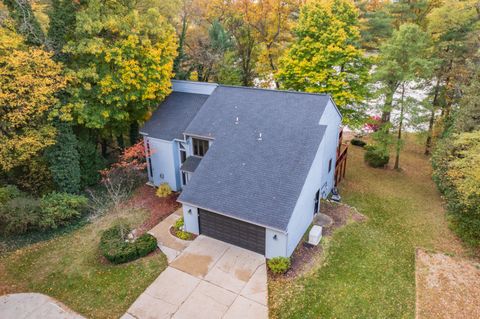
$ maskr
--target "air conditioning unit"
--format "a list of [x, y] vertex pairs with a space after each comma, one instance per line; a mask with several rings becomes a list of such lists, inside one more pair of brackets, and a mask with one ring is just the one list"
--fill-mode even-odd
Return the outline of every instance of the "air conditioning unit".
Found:
[[322, 237], [322, 227], [317, 225], [314, 225], [311, 229], [309, 233], [309, 239], [308, 243], [315, 246], [318, 245]]

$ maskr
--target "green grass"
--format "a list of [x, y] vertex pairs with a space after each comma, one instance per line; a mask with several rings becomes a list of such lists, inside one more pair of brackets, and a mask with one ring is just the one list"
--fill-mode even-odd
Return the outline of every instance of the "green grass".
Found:
[[428, 159], [421, 154], [422, 149], [412, 138], [408, 142], [401, 158], [402, 171], [375, 169], [367, 167], [363, 162], [363, 150], [356, 147], [350, 148], [347, 178], [341, 186], [341, 193], [345, 202], [355, 207], [369, 218], [364, 222], [351, 224], [337, 231], [328, 242], [323, 263], [315, 271], [298, 279], [269, 281], [271, 316], [275, 318], [415, 318], [415, 294], [414, 259], [416, 246], [456, 254], [463, 254], [463, 248], [448, 228], [441, 200], [430, 177], [431, 171]]
[[140, 210], [114, 212], [95, 220], [81, 228], [47, 241], [37, 243], [3, 255], [0, 259], [0, 293], [25, 292], [40, 292], [53, 297], [64, 303], [72, 309], [84, 315], [88, 318], [119, 318], [152, 281], [165, 269], [167, 264], [165, 256], [160, 252], [123, 265], [113, 265], [106, 262], [100, 256], [98, 245], [102, 230], [109, 227], [120, 219], [124, 219], [132, 225], [140, 225], [147, 216], [147, 212]]

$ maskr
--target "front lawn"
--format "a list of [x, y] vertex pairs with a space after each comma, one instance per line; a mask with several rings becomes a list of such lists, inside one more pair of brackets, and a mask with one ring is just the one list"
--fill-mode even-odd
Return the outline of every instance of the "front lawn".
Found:
[[309, 274], [297, 279], [269, 280], [269, 297], [271, 318], [413, 318], [415, 314], [415, 247], [422, 247], [454, 254], [462, 254], [463, 250], [458, 240], [448, 228], [441, 199], [431, 179], [431, 168], [427, 158], [422, 155], [422, 147], [417, 142], [414, 137], [410, 137], [401, 158], [403, 171], [386, 170], [369, 168], [363, 163], [363, 149], [351, 145], [346, 179], [341, 186], [341, 193], [344, 202], [355, 207], [369, 219], [361, 223], [352, 223], [336, 232], [328, 243], [323, 263]]
[[105, 261], [100, 255], [98, 246], [101, 232], [122, 219], [136, 227], [146, 222], [150, 216], [150, 212], [140, 208], [123, 208], [99, 218], [79, 229], [57, 237], [51, 240], [37, 243], [6, 254], [0, 257], [0, 294], [18, 292], [41, 292], [57, 299], [88, 318], [119, 318], [133, 302], [155, 279], [167, 266], [166, 258], [160, 251], [127, 264], [113, 265]]

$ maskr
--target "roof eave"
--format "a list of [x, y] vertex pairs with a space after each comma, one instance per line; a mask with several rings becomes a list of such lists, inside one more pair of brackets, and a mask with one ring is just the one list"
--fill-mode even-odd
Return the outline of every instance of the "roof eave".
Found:
[[199, 205], [178, 199], [177, 198], [177, 202], [187, 205], [199, 208], [205, 210], [210, 211], [223, 216], [231, 218], [251, 224], [270, 229], [281, 232], [285, 234], [287, 234], [287, 229], [284, 229], [284, 230], [274, 227], [259, 223], [252, 222], [252, 221], [240, 218], [237, 217], [232, 215], [220, 212], [210, 208], [203, 207]]

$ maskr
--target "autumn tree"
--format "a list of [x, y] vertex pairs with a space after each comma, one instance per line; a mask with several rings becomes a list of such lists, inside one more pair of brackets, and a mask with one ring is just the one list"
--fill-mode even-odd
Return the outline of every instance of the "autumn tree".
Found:
[[29, 47], [25, 45], [22, 37], [12, 30], [11, 25], [7, 21], [0, 28], [0, 143], [0, 170], [7, 172], [17, 167], [25, 165], [39, 155], [46, 148], [55, 143], [56, 130], [49, 119], [49, 115], [58, 103], [55, 93], [62, 89], [66, 86], [66, 79], [62, 74], [62, 69], [61, 65], [51, 60], [52, 54], [37, 47]]
[[369, 79], [369, 61], [359, 47], [360, 36], [358, 22], [358, 12], [351, 1], [341, 0], [314, 0], [306, 4], [301, 11], [299, 21], [295, 30], [297, 38], [280, 62], [279, 70], [276, 76], [282, 88], [310, 92], [327, 93], [331, 94], [345, 118], [347, 124], [359, 124], [361, 116], [356, 107], [362, 104], [367, 93], [366, 86]]
[[128, 131], [137, 132], [139, 123], [147, 119], [153, 110], [170, 92], [170, 80], [172, 76], [173, 63], [176, 53], [176, 43], [174, 30], [159, 13], [158, 9], [152, 8], [142, 10], [136, 9], [137, 1], [115, 1], [104, 3], [99, 0], [91, 0], [76, 16], [77, 22], [73, 40], [68, 43], [64, 50], [73, 57], [69, 67], [75, 80], [69, 91], [71, 95], [69, 102], [64, 109], [64, 114], [71, 114], [78, 124], [90, 128], [112, 133], [118, 137], [119, 144], [123, 145], [123, 133]]
[[292, 30], [294, 23], [291, 16], [298, 11], [302, 1], [298, 0], [278, 1], [280, 0], [260, 0], [258, 1], [250, 1], [249, 4], [252, 7], [248, 10], [244, 10], [244, 18], [249, 25], [253, 28], [254, 35], [259, 45], [258, 51], [258, 55], [255, 68], [258, 75], [264, 85], [269, 86], [274, 85], [279, 89], [279, 83], [275, 81], [273, 77], [278, 69], [278, 60], [282, 55], [293, 38]]
[[[432, 58], [439, 60], [432, 79], [432, 87], [430, 91], [430, 95], [431, 101], [428, 134], [425, 147], [425, 154], [430, 154], [432, 148], [434, 136], [434, 124], [449, 117], [450, 111], [454, 105], [458, 103], [463, 86], [467, 83], [471, 73], [468, 65], [477, 52], [478, 48], [478, 38], [475, 33], [478, 29], [478, 22], [480, 19], [480, 10], [477, 10], [478, 2], [474, 0], [464, 1], [457, 1], [449, 0], [444, 2], [442, 6], [434, 9], [428, 16], [428, 30], [433, 40], [433, 47]], [[442, 117], [437, 117], [440, 110]]]
[[477, 60], [476, 65], [470, 65], [470, 71], [472, 75], [467, 85], [463, 87], [463, 95], [459, 103], [459, 107], [453, 111], [451, 124], [446, 126], [446, 130], [436, 145], [432, 156], [433, 178], [446, 200], [448, 210], [452, 218], [453, 228], [463, 240], [475, 247], [480, 247], [480, 116], [480, 103], [478, 98], [480, 87], [480, 68]]

